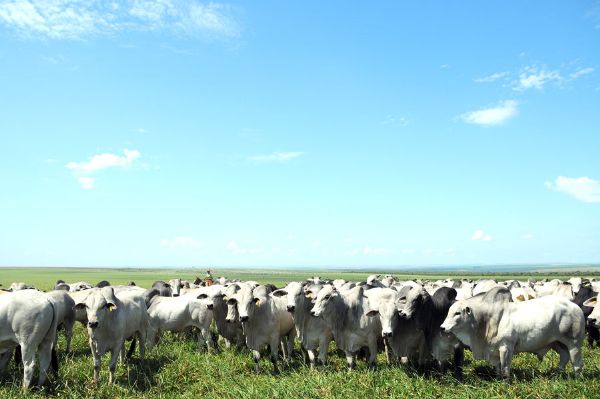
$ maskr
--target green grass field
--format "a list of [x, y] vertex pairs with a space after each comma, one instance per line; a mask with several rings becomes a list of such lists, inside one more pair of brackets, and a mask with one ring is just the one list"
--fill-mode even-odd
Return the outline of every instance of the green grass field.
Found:
[[[443, 375], [436, 374], [424, 375], [403, 366], [386, 364], [383, 355], [379, 355], [379, 368], [369, 371], [361, 361], [357, 370], [350, 373], [346, 371], [345, 359], [336, 355], [333, 345], [330, 349], [330, 364], [322, 370], [309, 370], [299, 355], [282, 368], [282, 375], [275, 377], [270, 375], [271, 367], [269, 360], [262, 360], [263, 373], [257, 376], [252, 373], [253, 362], [249, 353], [222, 348], [218, 354], [197, 351], [195, 340], [167, 334], [159, 346], [147, 352], [146, 360], [142, 362], [136, 356], [130, 363], [117, 365], [117, 385], [108, 387], [108, 358], [104, 357], [100, 387], [92, 388], [93, 368], [85, 329], [76, 325], [71, 354], [64, 354], [64, 336], [59, 337], [60, 372], [58, 378], [51, 376], [49, 384], [42, 389], [35, 389], [26, 396], [21, 393], [22, 370], [12, 363], [0, 377], [0, 398], [43, 397], [78, 398], [199, 398], [347, 398], [360, 397], [375, 398], [392, 397], [471, 398], [484, 399], [505, 397], [526, 398], [600, 398], [600, 349], [584, 348], [584, 370], [581, 378], [573, 379], [569, 365], [568, 373], [556, 374], [551, 370], [558, 364], [558, 356], [552, 351], [541, 364], [535, 356], [526, 354], [517, 355], [512, 366], [513, 378], [509, 383], [493, 378], [491, 368], [481, 361], [473, 361], [468, 351], [465, 369], [465, 378], [462, 383], [455, 380], [450, 370]], [[100, 269], [0, 268], [0, 283], [7, 286], [13, 281], [29, 282], [41, 289], [50, 289], [59, 277], [69, 282], [84, 280], [93, 283], [106, 279], [117, 285], [132, 280], [142, 286], [148, 286], [155, 280], [179, 276], [190, 278], [203, 273], [199, 270], [156, 270]], [[214, 274], [278, 284], [286, 281], [303, 279], [316, 273], [324, 277], [340, 277], [348, 279], [362, 279], [371, 273], [280, 271], [249, 271], [233, 270], [218, 271]], [[428, 274], [422, 277], [436, 279], [450, 274]], [[496, 278], [505, 279], [514, 277], [508, 274], [498, 274]], [[397, 274], [402, 278], [411, 278], [420, 276]], [[535, 279], [547, 276], [531, 274]], [[468, 274], [472, 278], [483, 276]]]

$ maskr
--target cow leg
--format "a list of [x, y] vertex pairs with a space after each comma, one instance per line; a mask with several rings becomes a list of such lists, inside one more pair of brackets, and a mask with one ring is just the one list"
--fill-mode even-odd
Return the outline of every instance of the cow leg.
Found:
[[499, 348], [500, 366], [500, 370], [502, 378], [506, 380], [510, 379], [510, 369], [512, 357], [512, 352], [506, 346], [502, 346]]
[[292, 355], [293, 357], [296, 333], [296, 329], [292, 328], [288, 334], [287, 339], [287, 352], [288, 360], [291, 360]]
[[564, 369], [570, 358], [570, 354], [568, 349], [563, 343], [559, 342], [554, 342], [551, 346], [559, 355], [559, 363], [556, 369], [557, 372], [561, 372], [565, 370]]
[[146, 332], [144, 331], [142, 332], [138, 332], [138, 337], [139, 349], [140, 359], [143, 360], [145, 359], [146, 339]]
[[[111, 348], [111, 356], [109, 364], [109, 385], [114, 384], [115, 380], [115, 373], [117, 362], [119, 357], [119, 353], [125, 352], [124, 351], [124, 341], [123, 344], [119, 346]], [[117, 348], [121, 348], [120, 350]]]
[[310, 349], [306, 351], [308, 355], [310, 366], [311, 370], [315, 368], [315, 351], [311, 349]]
[[93, 358], [94, 368], [94, 373], [93, 382], [95, 386], [97, 386], [99, 381], [99, 375], [101, 364], [101, 354], [98, 353], [96, 346], [92, 340], [90, 340], [89, 343]]
[[205, 347], [207, 340], [206, 342], [205, 338], [202, 333], [202, 330], [199, 329], [197, 334], [198, 348], [199, 351], [203, 351]]
[[583, 366], [583, 362], [581, 350], [578, 346], [574, 346], [569, 349], [570, 359], [573, 366], [573, 370], [576, 377], [579, 375], [581, 370]]
[[324, 337], [323, 336], [320, 340], [319, 345], [319, 351], [318, 358], [321, 365], [325, 366], [327, 362], [327, 358], [329, 345], [329, 340]]
[[120, 351], [119, 351], [121, 362], [124, 364], [126, 360], [126, 352], [125, 341], [123, 341]]
[[462, 346], [458, 346], [460, 347], [455, 348], [454, 355], [454, 370], [455, 378], [460, 381], [464, 380], [463, 379], [463, 371], [464, 353], [464, 349]]
[[261, 351], [256, 350], [252, 350], [253, 358], [255, 363], [254, 370], [255, 373], [258, 374], [260, 373], [260, 367], [259, 362], [261, 357], [260, 352]]
[[285, 359], [283, 360], [287, 359], [288, 355], [286, 341], [287, 343], [287, 338], [285, 337], [281, 337], [280, 340], [281, 349], [282, 353], [282, 357]]
[[74, 321], [74, 320], [70, 322], [66, 322], [64, 325], [65, 331], [64, 330], [66, 341], [66, 352], [69, 353], [70, 351], [71, 342], [73, 333]]
[[51, 362], [53, 346], [53, 342], [47, 342], [50, 340], [44, 340], [38, 348], [39, 358], [39, 368], [38, 385], [41, 386], [43, 385], [47, 378], [47, 372]]
[[23, 378], [22, 389], [25, 390], [29, 389], [33, 377], [35, 364], [35, 350], [28, 345], [21, 344], [22, 354], [22, 360], [24, 368], [24, 374]]
[[391, 362], [391, 357], [390, 350], [389, 339], [387, 338], [383, 338], [384, 347], [386, 358], [387, 363], [390, 364]]
[[345, 352], [345, 353], [348, 366], [348, 371], [353, 371], [356, 365], [355, 355], [348, 351]]
[[225, 338], [224, 337], [225, 347], [226, 349], [230, 349], [231, 345], [231, 341], [229, 339]]
[[2, 373], [6, 367], [6, 366], [12, 357], [13, 353], [12, 348], [3, 353], [0, 353], [0, 373]]
[[369, 350], [368, 365], [373, 368], [377, 366], [377, 339], [375, 335], [370, 341], [368, 347]]
[[270, 347], [270, 358], [273, 365], [273, 374], [276, 375], [280, 374], [280, 371], [277, 363], [278, 359], [278, 353], [279, 349], [277, 343], [280, 339], [276, 338], [272, 340]]

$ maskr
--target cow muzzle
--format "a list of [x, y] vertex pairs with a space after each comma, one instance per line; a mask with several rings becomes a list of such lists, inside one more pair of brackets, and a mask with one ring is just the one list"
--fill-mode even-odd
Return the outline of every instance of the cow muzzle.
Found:
[[295, 306], [291, 305], [288, 305], [287, 307], [287, 311], [291, 313], [293, 313], [295, 310]]
[[98, 327], [98, 322], [96, 321], [91, 321], [89, 322], [88, 323], [88, 327], [94, 329]]
[[392, 336], [392, 332], [390, 331], [382, 331], [382, 337], [384, 338], [388, 338]]
[[311, 310], [310, 314], [312, 315], [310, 316], [317, 317], [320, 315], [318, 314], [317, 313], [317, 312], [313, 310]]
[[212, 310], [213, 310], [214, 306], [213, 304], [207, 304], [207, 309]]
[[249, 318], [248, 316], [240, 316], [240, 321], [243, 322], [247, 322]]

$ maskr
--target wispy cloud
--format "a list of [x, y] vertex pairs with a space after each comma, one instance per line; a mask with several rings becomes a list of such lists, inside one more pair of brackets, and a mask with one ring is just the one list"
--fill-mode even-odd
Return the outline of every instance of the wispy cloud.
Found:
[[253, 156], [249, 157], [248, 160], [256, 162], [286, 162], [300, 157], [305, 153], [301, 152], [274, 152], [270, 154]]
[[563, 78], [558, 70], [549, 70], [545, 67], [531, 66], [527, 66], [520, 71], [518, 80], [513, 84], [513, 90], [518, 91], [524, 91], [530, 89], [542, 90], [547, 83], [554, 82], [560, 82]]
[[141, 155], [140, 151], [124, 149], [124, 156], [108, 153], [98, 154], [91, 157], [88, 161], [78, 162], [73, 161], [66, 164], [65, 167], [73, 172], [77, 180], [83, 189], [89, 190], [95, 188], [95, 178], [90, 177], [90, 175], [102, 170], [110, 168], [126, 168], [132, 165], [134, 161], [138, 159]]
[[137, 159], [141, 156], [140, 152], [136, 150], [132, 150], [124, 149], [124, 156], [106, 153], [92, 156], [88, 162], [70, 162], [65, 166], [69, 169], [86, 173], [90, 173], [112, 167], [128, 167]]
[[584, 67], [582, 68], [578, 68], [577, 70], [570, 74], [571, 79], [576, 79], [580, 77], [591, 73], [594, 72], [595, 68], [591, 67]]
[[264, 252], [265, 251], [261, 248], [257, 247], [251, 248], [243, 247], [235, 240], [230, 240], [226, 248], [228, 251], [236, 255], [240, 255], [257, 254]]
[[394, 125], [403, 127], [408, 125], [409, 123], [408, 119], [404, 116], [387, 115], [382, 121], [381, 124], [384, 125]]
[[506, 72], [499, 72], [489, 75], [477, 78], [474, 79], [475, 82], [480, 83], [490, 83], [509, 76], [509, 72], [504, 71]]
[[477, 229], [472, 235], [471, 240], [476, 241], [491, 241], [493, 237], [487, 234], [481, 229]]
[[232, 17], [232, 8], [226, 5], [212, 2], [204, 3], [192, 0], [128, 0], [121, 2], [110, 2], [99, 0], [0, 0], [0, 22], [16, 31], [19, 36], [29, 38], [71, 39], [81, 39], [101, 35], [108, 35], [123, 31], [161, 31], [192, 36], [206, 34], [233, 37], [239, 34], [239, 27]]
[[468, 112], [460, 116], [460, 119], [469, 124], [475, 124], [483, 126], [490, 126], [499, 125], [509, 120], [518, 114], [518, 103], [513, 100], [506, 100], [496, 106]]
[[552, 190], [567, 194], [583, 202], [590, 203], [600, 203], [600, 181], [595, 180], [588, 177], [571, 178], [562, 176], [558, 176], [553, 183], [549, 181], [545, 183], [546, 187]]
[[189, 249], [198, 249], [204, 247], [204, 243], [202, 241], [195, 239], [191, 237], [182, 236], [178, 236], [173, 238], [167, 239], [162, 239], [160, 242], [160, 246], [166, 248], [176, 249], [180, 248]]
[[522, 239], [527, 240], [533, 239], [533, 234], [529, 233], [524, 233], [526, 234], [522, 234], [521, 237]]

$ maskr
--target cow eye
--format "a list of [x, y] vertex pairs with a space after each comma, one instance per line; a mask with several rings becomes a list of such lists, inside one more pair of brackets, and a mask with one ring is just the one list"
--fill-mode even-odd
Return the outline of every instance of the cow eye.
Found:
[[460, 312], [454, 312], [456, 313], [453, 315], [458, 316], [462, 313]]
[[330, 295], [326, 295], [326, 297], [325, 295], [323, 299], [325, 300], [329, 300], [330, 299]]

